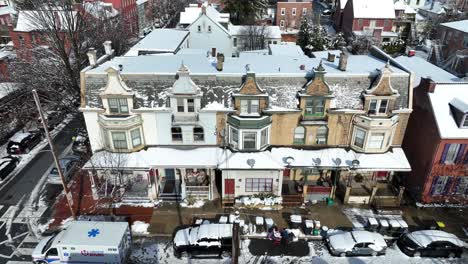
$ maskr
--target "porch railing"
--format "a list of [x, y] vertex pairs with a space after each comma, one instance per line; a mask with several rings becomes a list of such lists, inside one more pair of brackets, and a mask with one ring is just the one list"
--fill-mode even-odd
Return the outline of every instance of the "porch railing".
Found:
[[186, 195], [189, 196], [200, 199], [209, 199], [210, 197], [210, 186], [186, 186]]

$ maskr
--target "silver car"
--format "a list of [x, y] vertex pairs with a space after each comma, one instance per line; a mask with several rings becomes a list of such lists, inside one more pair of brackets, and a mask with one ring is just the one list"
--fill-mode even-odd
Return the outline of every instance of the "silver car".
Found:
[[344, 257], [347, 256], [374, 256], [381, 255], [385, 254], [385, 252], [387, 245], [382, 235], [381, 234], [367, 231], [340, 231], [338, 232], [333, 232], [326, 238], [327, 245], [332, 255]]
[[[59, 162], [62, 169], [62, 171], [66, 181], [68, 182], [76, 170], [78, 164], [80, 160], [78, 156], [71, 155], [60, 159]], [[53, 184], [62, 184], [60, 177], [58, 173], [58, 169], [54, 166], [50, 171], [48, 177], [48, 183]]]

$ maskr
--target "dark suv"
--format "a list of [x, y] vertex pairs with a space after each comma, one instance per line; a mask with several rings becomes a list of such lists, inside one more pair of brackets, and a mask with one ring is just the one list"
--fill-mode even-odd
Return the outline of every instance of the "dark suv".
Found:
[[396, 242], [402, 252], [409, 256], [418, 257], [461, 257], [463, 252], [464, 242], [454, 235], [440, 230], [423, 230], [419, 231], [415, 231], [404, 235]]
[[38, 144], [41, 142], [42, 138], [42, 134], [38, 131], [33, 131], [29, 132], [19, 132], [14, 135], [10, 140], [8, 143], [7, 148], [7, 153], [10, 154], [23, 154], [27, 153], [32, 149]]
[[232, 249], [232, 224], [203, 224], [201, 225], [188, 227], [180, 229], [176, 231], [173, 240], [174, 255], [177, 257], [181, 257], [188, 258], [192, 256], [199, 256], [230, 257]]
[[19, 158], [11, 156], [5, 156], [7, 157], [0, 158], [0, 181], [5, 179], [16, 167], [19, 161]]
[[[62, 122], [64, 118], [64, 114], [59, 110], [51, 110], [53, 111], [48, 111], [45, 113], [44, 114], [47, 121], [48, 129], [51, 130], [52, 130]], [[42, 120], [41, 117], [38, 117], [38, 126], [40, 130], [43, 130]]]

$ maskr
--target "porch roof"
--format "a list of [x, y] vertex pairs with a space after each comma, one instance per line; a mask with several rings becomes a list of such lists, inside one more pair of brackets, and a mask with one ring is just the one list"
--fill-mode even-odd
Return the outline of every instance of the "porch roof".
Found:
[[218, 168], [222, 170], [228, 170], [232, 169], [239, 170], [281, 170], [285, 167], [275, 159], [270, 152], [266, 151], [260, 152], [236, 152], [234, 153], [229, 150], [226, 150], [226, 154], [220, 157], [220, 162]]
[[357, 170], [360, 171], [411, 171], [411, 167], [408, 161], [404, 152], [401, 148], [394, 148], [386, 153], [370, 154], [364, 154], [356, 153], [350, 149], [350, 154], [355, 155], [360, 164]]

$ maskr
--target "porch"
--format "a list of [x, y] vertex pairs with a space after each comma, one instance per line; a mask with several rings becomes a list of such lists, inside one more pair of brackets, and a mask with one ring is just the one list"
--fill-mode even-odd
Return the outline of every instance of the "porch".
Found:
[[182, 200], [189, 197], [197, 199], [209, 200], [213, 200], [217, 193], [216, 187], [214, 183], [214, 171], [211, 169], [185, 168], [166, 168], [164, 169], [158, 169], [159, 181], [159, 197], [164, 201], [175, 201]]

